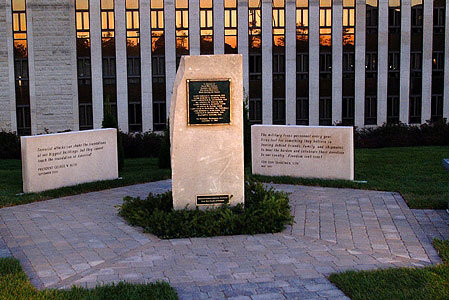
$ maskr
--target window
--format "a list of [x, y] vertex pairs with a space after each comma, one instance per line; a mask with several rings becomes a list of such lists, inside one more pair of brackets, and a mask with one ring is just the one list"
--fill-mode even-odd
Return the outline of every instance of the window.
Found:
[[431, 120], [433, 121], [437, 121], [442, 119], [443, 117], [443, 95], [441, 94], [434, 94], [432, 95], [431, 110]]
[[366, 49], [365, 66], [365, 108], [364, 121], [365, 125], [377, 125], [377, 102], [378, 72], [378, 27], [379, 23], [378, 4], [378, 0], [366, 0], [366, 40], [365, 45]]
[[[116, 65], [115, 42], [115, 27], [114, 4], [114, 0], [101, 0], [100, 4], [101, 8], [101, 25], [102, 43], [103, 89], [103, 101], [105, 109], [109, 109], [112, 114], [117, 118], [117, 108]], [[107, 104], [109, 107], [105, 108]]]
[[249, 118], [252, 124], [253, 123], [262, 123], [262, 99], [260, 98], [250, 98], [249, 101]]
[[249, 0], [249, 16], [248, 14], [249, 20], [249, 48], [250, 52], [253, 51], [260, 51], [261, 49], [262, 30], [261, 9], [261, 2], [256, 0]]
[[354, 118], [355, 108], [354, 104], [355, 102], [354, 97], [350, 96], [348, 97], [343, 97], [342, 102], [342, 123], [345, 125], [349, 126], [353, 126], [354, 124]]
[[354, 73], [355, 71], [355, 54], [352, 52], [348, 52], [350, 53], [343, 53], [343, 69], [344, 75], [345, 77], [345, 73]]
[[322, 75], [326, 75], [325, 78], [330, 78], [330, 76], [332, 69], [332, 54], [330, 53], [320, 53], [320, 59], [319, 63], [320, 69], [320, 76]]
[[153, 124], [153, 131], [161, 131], [165, 129], [166, 125], [166, 88], [165, 55], [165, 35], [164, 12], [164, 0], [152, 0], [150, 9], [151, 17], [152, 54], [152, 78]]
[[126, 22], [127, 44], [127, 66], [128, 88], [128, 113], [129, 131], [132, 132], [142, 131], [142, 120], [141, 89], [141, 69], [140, 46], [140, 24], [139, 1], [135, 0], [126, 0]]
[[262, 71], [262, 57], [261, 55], [256, 53], [257, 54], [250, 54], [249, 57], [249, 70], [250, 80], [259, 80], [261, 79]]
[[248, 0], [248, 29], [249, 57], [249, 109], [250, 121], [253, 123], [262, 123], [262, 22], [261, 18], [262, 14], [261, 7], [261, 0]]
[[151, 3], [150, 15], [151, 17], [151, 28], [152, 50], [153, 55], [161, 54], [165, 54], [165, 47], [164, 26], [165, 28], [164, 19], [164, 4], [163, 0], [152, 0]]
[[400, 33], [401, 21], [401, 13], [400, 0], [389, 0], [389, 27], [390, 33]]
[[238, 33], [237, 0], [225, 0], [224, 6], [224, 15], [225, 37], [225, 54], [238, 54], [237, 42], [238, 44], [237, 33]]
[[421, 72], [422, 70], [422, 52], [412, 52], [411, 55], [411, 71], [414, 72]]
[[370, 34], [374, 32], [377, 32], [378, 28], [378, 5], [377, 0], [367, 0], [366, 3], [366, 30], [367, 34]]
[[377, 123], [377, 97], [375, 96], [366, 96], [365, 101], [365, 125], [376, 125]]
[[411, 15], [411, 23], [412, 33], [422, 33], [423, 27], [423, 11], [422, 0], [419, 0], [412, 4]]
[[389, 77], [394, 78], [398, 78], [400, 70], [400, 54], [401, 53], [397, 52], [390, 51], [388, 56], [389, 68]]
[[444, 70], [444, 53], [445, 52], [435, 51], [433, 53], [433, 71], [436, 72], [441, 72], [441, 74]]
[[329, 97], [320, 97], [319, 104], [319, 125], [322, 126], [331, 126], [332, 124], [332, 99]]
[[91, 56], [90, 33], [89, 4], [89, 1], [75, 0], [76, 18], [77, 65], [78, 87], [79, 113], [79, 126], [80, 130], [93, 129], [92, 102], [92, 93], [91, 70]]
[[285, 124], [286, 120], [285, 113], [285, 99], [283, 98], [274, 98], [273, 101], [273, 124], [275, 124], [280, 125]]
[[387, 123], [399, 123], [399, 96], [388, 96], [387, 101]]
[[309, 70], [309, 55], [307, 54], [302, 53], [298, 53], [296, 62], [297, 64], [297, 74], [300, 75], [307, 75]]
[[273, 59], [272, 63], [273, 69], [273, 79], [276, 80], [281, 80], [285, 79], [285, 54], [283, 53], [273, 53]]
[[[308, 0], [297, 0], [296, 3], [296, 66], [297, 80], [308, 80], [309, 64], [309, 36], [308, 32], [309, 22], [309, 17]], [[300, 88], [297, 84], [297, 91], [299, 87]]]
[[435, 6], [439, 3], [435, 3], [438, 1], [433, 1], [435, 2], [434, 7], [434, 18], [433, 22], [434, 32], [437, 33], [444, 33], [445, 25], [445, 11], [444, 2], [443, 0], [443, 5]]
[[413, 124], [417, 124], [421, 123], [421, 112], [422, 102], [420, 94], [419, 96], [410, 96], [409, 109], [409, 123]]
[[175, 9], [176, 17], [175, 15], [176, 33], [176, 54], [177, 56], [176, 61], [176, 65], [178, 69], [180, 60], [182, 55], [189, 55], [189, 11], [188, 0], [175, 0]]
[[332, 0], [320, 0], [320, 5], [319, 12], [320, 12], [319, 27], [320, 46], [319, 59], [319, 125], [332, 125], [332, 102], [331, 98], [332, 94], [332, 20]]
[[309, 125], [309, 99], [306, 97], [298, 97], [296, 100], [296, 124], [299, 125]]
[[213, 35], [213, 11], [212, 0], [200, 0], [200, 54], [214, 54]]
[[366, 59], [365, 64], [366, 62], [366, 69], [367, 75], [368, 77], [368, 73], [372, 73], [372, 72], [376, 73], [377, 71], [377, 52], [367, 52], [366, 55]]
[[31, 135], [31, 126], [30, 103], [29, 83], [28, 60], [27, 28], [26, 2], [25, 0], [14, 0], [12, 3], [13, 35], [14, 67], [16, 106], [17, 130], [18, 135]]

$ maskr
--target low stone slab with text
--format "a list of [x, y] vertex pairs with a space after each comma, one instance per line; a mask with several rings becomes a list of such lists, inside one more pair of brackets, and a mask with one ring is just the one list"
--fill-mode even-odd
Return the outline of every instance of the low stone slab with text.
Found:
[[261, 125], [254, 125], [251, 127], [252, 139], [252, 170], [253, 174], [269, 176], [286, 176], [312, 178], [333, 179], [354, 180], [354, 160], [353, 127], [295, 126]]
[[99, 130], [93, 130], [34, 136], [21, 137], [23, 189], [24, 193], [38, 192], [84, 183], [105, 180], [110, 180], [118, 178], [117, 137], [117, 129], [101, 129]]

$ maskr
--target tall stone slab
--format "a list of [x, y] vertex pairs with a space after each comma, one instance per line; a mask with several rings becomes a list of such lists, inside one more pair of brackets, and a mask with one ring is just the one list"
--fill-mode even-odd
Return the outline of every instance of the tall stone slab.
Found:
[[174, 85], [170, 111], [171, 162], [172, 168], [172, 190], [175, 209], [202, 207], [212, 207], [229, 201], [229, 205], [236, 205], [244, 202], [244, 165], [243, 142], [243, 94], [242, 55], [204, 55], [202, 56], [186, 56], [182, 57]]

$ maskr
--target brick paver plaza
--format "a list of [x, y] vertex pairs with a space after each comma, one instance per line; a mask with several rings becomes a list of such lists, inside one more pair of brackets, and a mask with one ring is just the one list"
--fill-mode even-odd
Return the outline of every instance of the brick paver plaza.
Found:
[[349, 299], [326, 279], [328, 274], [350, 269], [361, 270], [405, 266], [423, 266], [441, 262], [431, 243], [433, 237], [449, 239], [449, 217], [445, 211], [421, 210], [410, 210], [398, 193], [283, 185], [274, 185], [278, 189], [289, 192], [296, 224], [280, 234], [247, 235], [226, 237], [162, 240], [127, 225], [123, 219], [117, 215], [116, 205], [120, 205], [124, 196], [147, 196], [149, 192], [157, 193], [170, 189], [170, 181], [162, 181], [67, 197], [2, 209], [0, 211], [0, 256], [12, 255], [20, 260], [31, 280], [39, 288], [61, 288], [79, 285], [91, 287], [97, 284], [116, 282], [122, 280], [131, 282], [168, 281], [177, 289], [181, 299]]

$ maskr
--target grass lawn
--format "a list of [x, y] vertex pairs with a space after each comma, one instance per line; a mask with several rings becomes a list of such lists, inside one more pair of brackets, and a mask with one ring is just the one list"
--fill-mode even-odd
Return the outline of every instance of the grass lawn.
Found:
[[[449, 175], [442, 167], [442, 159], [449, 157], [449, 147], [438, 147], [410, 147], [371, 149], [355, 149], [355, 180], [366, 180], [368, 183], [361, 183], [345, 181], [322, 180], [286, 177], [274, 177], [254, 176], [257, 180], [280, 183], [312, 185], [391, 191], [400, 192], [411, 208], [429, 208], [440, 209], [447, 208], [449, 179]], [[22, 190], [21, 168], [19, 160], [0, 160], [0, 207], [21, 204], [53, 198], [116, 187], [170, 178], [170, 170], [160, 170], [157, 165], [157, 159], [126, 159], [124, 171], [120, 174], [124, 180], [97, 182], [40, 193], [17, 196]], [[246, 174], [251, 174], [248, 168]]]
[[48, 191], [40, 193], [21, 195], [16, 195], [22, 192], [22, 185], [21, 164], [20, 160], [0, 160], [0, 207], [16, 205], [71, 195], [102, 190], [117, 187], [165, 179], [170, 178], [170, 169], [158, 169], [158, 159], [154, 158], [145, 158], [143, 159], [131, 159], [125, 160], [125, 166], [120, 175], [123, 179], [119, 180], [105, 181], [90, 183]]
[[333, 274], [328, 278], [349, 297], [353, 300], [428, 300], [449, 299], [449, 241], [442, 241], [434, 240], [434, 246], [438, 251], [443, 260], [443, 264], [430, 267], [413, 269], [409, 268], [390, 269], [373, 271], [363, 271], [359, 272], [351, 271], [337, 274]]
[[154, 300], [174, 300], [178, 299], [177, 293], [166, 283], [136, 284], [121, 283], [114, 285], [99, 286], [93, 289], [87, 289], [74, 287], [70, 290], [46, 290], [38, 291], [30, 282], [27, 276], [23, 271], [18, 260], [11, 258], [0, 258], [0, 299], [5, 300], [15, 300], [19, 299], [24, 300], [139, 300], [143, 299]]
[[449, 174], [442, 168], [442, 160], [449, 157], [449, 147], [445, 146], [443, 147], [434, 146], [430, 147], [407, 147], [372, 149], [356, 149], [355, 154], [355, 180], [360, 181], [364, 180], [368, 183], [360, 183], [345, 181], [321, 180], [284, 177], [277, 177], [253, 176], [258, 180], [269, 182], [293, 184], [315, 185], [333, 187], [339, 187], [400, 192], [411, 208], [425, 208], [442, 209], [447, 208], [448, 196]]

